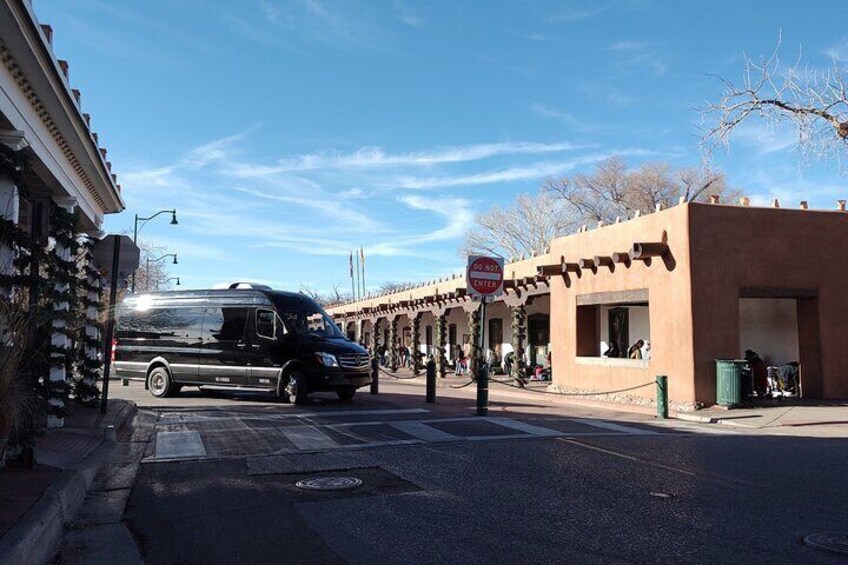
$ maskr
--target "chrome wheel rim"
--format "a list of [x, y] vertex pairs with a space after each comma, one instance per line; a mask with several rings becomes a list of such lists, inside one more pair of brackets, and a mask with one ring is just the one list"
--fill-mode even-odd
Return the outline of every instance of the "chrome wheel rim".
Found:
[[298, 391], [297, 382], [294, 376], [291, 376], [287, 384], [286, 388], [286, 392], [291, 400], [295, 400]]
[[165, 377], [158, 373], [152, 376], [150, 385], [152, 390], [155, 394], [160, 394], [164, 392], [165, 388]]

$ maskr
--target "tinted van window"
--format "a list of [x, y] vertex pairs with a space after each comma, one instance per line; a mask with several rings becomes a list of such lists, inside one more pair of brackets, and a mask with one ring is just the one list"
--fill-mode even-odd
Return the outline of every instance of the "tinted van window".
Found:
[[276, 327], [277, 317], [275, 312], [271, 310], [259, 309], [256, 313], [256, 332], [258, 336], [272, 339], [276, 337], [277, 329]]
[[188, 343], [199, 341], [201, 337], [201, 330], [204, 312], [202, 308], [154, 308], [156, 309], [138, 310], [130, 309], [122, 312], [118, 327], [121, 337], [127, 339], [147, 339], [175, 341]]
[[246, 307], [211, 307], [206, 309], [206, 316], [204, 322], [204, 341], [242, 341], [249, 311]]
[[305, 299], [275, 299], [276, 305], [287, 330], [301, 336], [332, 337], [344, 337], [338, 327], [328, 315], [313, 301]]

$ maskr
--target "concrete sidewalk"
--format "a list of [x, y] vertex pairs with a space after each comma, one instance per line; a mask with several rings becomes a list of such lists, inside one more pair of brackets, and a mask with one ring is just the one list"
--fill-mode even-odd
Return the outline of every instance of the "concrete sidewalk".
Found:
[[832, 430], [836, 436], [848, 436], [848, 401], [807, 401], [787, 401], [787, 404], [773, 403], [756, 406], [729, 409], [711, 408], [688, 414], [677, 414], [678, 419], [707, 423], [713, 423], [765, 431], [783, 431], [819, 428]]
[[101, 415], [98, 408], [74, 406], [64, 428], [49, 429], [38, 441], [35, 449], [36, 467], [31, 470], [7, 468], [0, 472], [0, 562], [16, 564], [43, 563], [50, 559], [61, 537], [64, 524], [73, 518], [85, 496], [86, 491], [113, 447], [117, 432], [130, 421], [136, 410], [135, 404], [124, 400], [109, 400], [108, 414]]
[[[737, 427], [740, 431], [747, 430], [770, 434], [827, 437], [848, 437], [848, 401], [807, 401], [788, 400], [767, 402], [760, 406], [731, 409], [716, 407], [690, 412], [669, 410], [669, 418], [705, 424], [719, 424]], [[567, 405], [598, 409], [612, 412], [648, 415], [656, 415], [656, 406], [606, 401], [588, 396], [574, 396], [546, 392], [549, 381], [529, 381], [524, 389], [490, 382], [489, 389], [490, 398], [507, 398], [551, 405]], [[425, 379], [423, 371], [419, 377], [413, 379], [411, 370], [401, 369], [394, 374], [396, 378], [381, 370], [381, 378], [385, 382], [425, 387]], [[472, 396], [477, 388], [473, 383], [461, 390], [455, 387], [470, 382], [468, 376], [458, 377], [450, 373], [445, 379], [437, 379], [437, 390], [468, 391]], [[502, 381], [505, 376], [498, 376]]]

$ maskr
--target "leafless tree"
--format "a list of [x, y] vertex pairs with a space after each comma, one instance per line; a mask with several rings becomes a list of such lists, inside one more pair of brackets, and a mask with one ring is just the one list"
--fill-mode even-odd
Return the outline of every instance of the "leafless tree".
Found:
[[571, 233], [583, 224], [612, 223], [618, 218], [627, 219], [637, 210], [642, 214], [654, 213], [659, 203], [668, 208], [681, 201], [705, 201], [711, 195], [720, 195], [723, 201], [730, 201], [739, 196], [740, 192], [729, 188], [722, 173], [705, 169], [689, 168], [673, 168], [669, 163], [647, 163], [631, 170], [621, 157], [612, 157], [598, 164], [592, 173], [547, 180], [537, 195], [520, 195], [512, 206], [503, 208], [495, 207], [476, 217], [476, 225], [467, 231], [463, 245], [459, 249], [460, 254], [484, 253], [515, 257], [540, 251], [547, 247], [552, 239]]
[[764, 57], [757, 63], [745, 54], [742, 84], [737, 84], [722, 77], [717, 77], [724, 85], [724, 92], [718, 101], [708, 103], [700, 109], [706, 127], [701, 142], [707, 160], [717, 146], [728, 146], [730, 134], [752, 116], [763, 120], [771, 127], [788, 124], [798, 132], [798, 149], [805, 155], [818, 158], [833, 157], [841, 162], [848, 149], [848, 90], [846, 86], [846, 70], [834, 59], [831, 66], [824, 70], [801, 66], [801, 52], [790, 67], [782, 64], [778, 54], [781, 45], [779, 39], [777, 46], [770, 56]]
[[725, 199], [734, 197], [739, 193], [729, 190], [723, 173], [705, 169], [687, 168], [674, 169], [668, 162], [647, 163], [634, 170], [628, 169], [626, 162], [621, 157], [611, 157], [597, 165], [593, 173], [547, 180], [542, 191], [555, 195], [574, 210], [582, 223], [614, 222], [617, 217], [626, 218], [635, 211], [645, 214], [655, 211], [658, 204], [668, 207], [675, 205], [682, 199], [686, 201], [697, 201], [706, 200], [710, 194], [722, 195]]
[[503, 208], [496, 206], [487, 211], [476, 216], [475, 225], [466, 232], [463, 244], [459, 250], [460, 255], [485, 254], [501, 255], [510, 258], [542, 251], [549, 245], [551, 240], [574, 230], [579, 223], [580, 214], [552, 192], [543, 191], [534, 195], [520, 194], [514, 204]]
[[169, 253], [166, 247], [154, 245], [148, 240], [140, 239], [137, 243], [140, 250], [139, 267], [136, 272], [136, 292], [148, 292], [168, 290], [172, 288], [171, 274], [168, 269], [173, 263], [173, 257], [160, 258]]
[[321, 306], [327, 308], [351, 301], [351, 294], [343, 292], [339, 284], [335, 284], [331, 292], [327, 293], [323, 293], [313, 288], [309, 285], [304, 283], [300, 285], [299, 292], [308, 296]]

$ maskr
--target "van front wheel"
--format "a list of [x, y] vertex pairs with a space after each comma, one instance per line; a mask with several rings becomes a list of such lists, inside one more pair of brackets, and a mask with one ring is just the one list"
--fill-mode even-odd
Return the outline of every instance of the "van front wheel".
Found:
[[148, 377], [148, 387], [152, 395], [158, 398], [164, 398], [173, 394], [176, 388], [167, 370], [163, 367], [155, 367], [150, 373]]
[[302, 405], [306, 404], [308, 399], [307, 394], [307, 386], [305, 377], [300, 372], [294, 371], [289, 376], [283, 391], [283, 400], [296, 405]]

